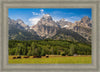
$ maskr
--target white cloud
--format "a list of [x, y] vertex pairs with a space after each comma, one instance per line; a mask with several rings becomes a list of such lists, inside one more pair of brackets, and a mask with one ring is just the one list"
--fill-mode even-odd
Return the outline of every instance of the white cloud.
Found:
[[69, 18], [75, 18], [73, 16]]
[[40, 19], [40, 17], [36, 17], [38, 18], [30, 18], [29, 20], [31, 24], [32, 25], [36, 25], [37, 23]]
[[82, 18], [75, 16], [73, 16], [69, 18], [73, 19], [80, 19]]
[[37, 23], [44, 14], [44, 10], [42, 9], [41, 8], [40, 12], [32, 12], [33, 15], [37, 15], [33, 18], [31, 18], [29, 19], [30, 25], [36, 25]]
[[[55, 17], [52, 17], [55, 22], [56, 22], [62, 19], [63, 18], [59, 17], [53, 16]], [[64, 17], [65, 21], [69, 21], [66, 17], [65, 19]]]
[[33, 12], [32, 11], [33, 15], [41, 15], [39, 13]]
[[59, 21], [61, 18], [59, 17], [53, 16], [55, 17], [52, 17], [55, 22]]
[[35, 15], [42, 15], [40, 14], [44, 15], [44, 10], [42, 9], [41, 8], [40, 13], [34, 12], [32, 12], [34, 16]]
[[44, 11], [43, 9], [40, 10], [42, 14]]

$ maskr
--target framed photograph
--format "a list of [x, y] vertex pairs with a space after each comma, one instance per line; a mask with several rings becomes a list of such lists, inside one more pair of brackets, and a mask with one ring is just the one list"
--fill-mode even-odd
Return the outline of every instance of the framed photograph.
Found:
[[27, 72], [55, 72], [99, 72], [100, 70], [99, 64], [100, 65], [99, 59], [100, 60], [99, 52], [100, 52], [99, 48], [100, 38], [99, 40], [100, 31], [99, 33], [100, 13], [100, 1], [98, 0], [47, 0], [21, 0], [23, 1], [17, 0], [0, 0], [0, 72], [22, 72], [20, 71]]

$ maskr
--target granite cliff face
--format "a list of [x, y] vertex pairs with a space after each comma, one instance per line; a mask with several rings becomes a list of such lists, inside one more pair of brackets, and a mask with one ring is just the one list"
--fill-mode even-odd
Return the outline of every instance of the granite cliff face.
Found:
[[47, 14], [45, 15], [44, 15], [36, 25], [31, 27], [34, 31], [36, 31], [37, 34], [41, 37], [46, 38], [50, 38], [56, 34], [56, 32], [59, 28], [57, 24], [53, 21], [52, 17], [48, 14]]
[[23, 27], [24, 27], [25, 30], [28, 30], [30, 27], [24, 23], [21, 19], [17, 19], [17, 23], [21, 25]]
[[92, 24], [89, 17], [87, 16], [83, 17], [79, 22], [78, 25], [83, 27], [90, 28], [92, 27]]
[[62, 19], [58, 21], [57, 20], [57, 24], [60, 28], [73, 29], [73, 27], [76, 25], [71, 22], [66, 21], [64, 18]]
[[91, 37], [92, 29], [91, 31], [92, 26], [92, 22], [89, 17], [86, 16], [84, 17], [80, 20], [81, 21], [75, 22], [76, 26], [74, 26], [73, 31], [77, 32], [78, 33], [85, 38], [90, 42], [91, 41]]
[[29, 29], [31, 28], [27, 25], [25, 24], [24, 23], [23, 21], [19, 19], [17, 20], [13, 20], [9, 18], [8, 19], [9, 31], [9, 35], [8, 36], [10, 40], [39, 40], [40, 38], [36, 33], [35, 31]]
[[15, 20], [8, 18], [8, 22], [9, 28], [12, 28], [14, 26], [19, 29], [24, 30], [28, 30], [30, 27], [27, 25], [20, 19]]

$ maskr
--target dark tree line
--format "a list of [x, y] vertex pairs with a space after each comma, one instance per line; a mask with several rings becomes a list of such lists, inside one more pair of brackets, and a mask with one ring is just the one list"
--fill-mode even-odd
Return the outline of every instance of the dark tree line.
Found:
[[75, 54], [80, 55], [91, 55], [91, 45], [81, 43], [68, 41], [66, 40], [33, 40], [25, 41], [13, 40], [9, 40], [9, 55], [21, 55], [34, 56], [35, 55], [39, 56], [52, 55], [64, 55], [62, 56], [67, 55], [71, 56]]

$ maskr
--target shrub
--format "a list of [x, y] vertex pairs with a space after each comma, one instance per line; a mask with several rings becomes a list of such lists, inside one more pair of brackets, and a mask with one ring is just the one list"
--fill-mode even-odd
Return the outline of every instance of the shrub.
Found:
[[61, 55], [64, 56], [66, 55], [65, 52], [61, 52]]

